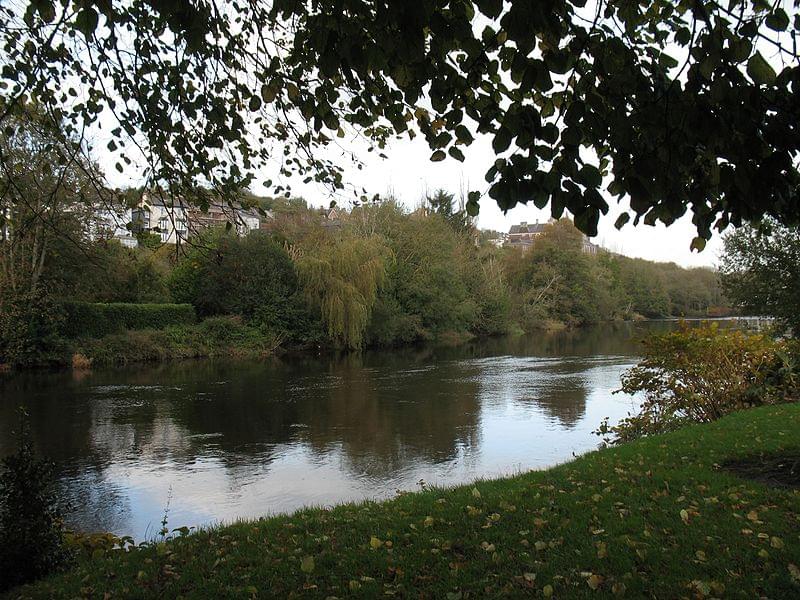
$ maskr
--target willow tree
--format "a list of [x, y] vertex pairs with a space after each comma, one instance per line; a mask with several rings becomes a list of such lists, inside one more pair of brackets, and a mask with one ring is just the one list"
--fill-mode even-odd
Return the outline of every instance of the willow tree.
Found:
[[342, 239], [330, 239], [303, 253], [297, 262], [298, 269], [305, 296], [311, 305], [319, 309], [329, 336], [346, 348], [356, 349], [361, 347], [365, 330], [369, 324], [379, 289], [386, 276], [386, 260], [388, 251], [378, 237], [364, 238], [347, 237]]
[[[431, 161], [461, 160], [478, 133], [491, 138], [496, 159], [486, 166], [486, 187], [470, 192], [466, 209], [476, 214], [482, 195], [488, 195], [504, 210], [527, 201], [550, 209], [555, 218], [570, 210], [578, 227], [592, 235], [612, 196], [629, 201], [635, 221], [670, 223], [690, 210], [698, 232], [697, 247], [717, 229], [770, 215], [787, 225], [800, 223], [798, 156], [800, 149], [799, 3], [754, 0], [537, 0], [256, 0], [155, 2], [151, 0], [30, 0], [0, 5], [0, 124], [22, 98], [40, 101], [56, 119], [65, 119], [76, 132], [88, 127], [103, 132], [102, 143], [117, 170], [142, 175], [184, 196], [208, 183], [227, 195], [255, 182], [260, 167], [274, 159], [285, 182], [293, 175], [343, 188], [343, 165], [326, 159], [319, 150], [354, 129], [378, 149], [399, 135], [423, 135], [431, 149]], [[287, 192], [285, 183], [264, 182], [273, 194]]]

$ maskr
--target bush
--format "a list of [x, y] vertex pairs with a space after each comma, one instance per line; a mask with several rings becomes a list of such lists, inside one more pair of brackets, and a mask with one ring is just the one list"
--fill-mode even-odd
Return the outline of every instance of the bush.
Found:
[[170, 277], [170, 286], [174, 300], [192, 304], [201, 317], [220, 315], [240, 315], [253, 322], [267, 326], [284, 337], [294, 338], [308, 316], [300, 291], [297, 274], [285, 248], [270, 236], [262, 232], [252, 232], [245, 238], [210, 231], [203, 247], [197, 246], [176, 267]]
[[186, 304], [134, 304], [122, 303], [98, 304], [79, 302], [65, 302], [64, 307], [66, 318], [61, 332], [68, 338], [89, 337], [100, 337], [129, 330], [152, 329], [162, 329], [170, 326], [192, 324], [197, 321], [193, 306]]
[[43, 577], [53, 572], [64, 564], [69, 556], [65, 543], [58, 502], [50, 465], [35, 456], [28, 434], [23, 412], [18, 451], [2, 460], [0, 472], [0, 571], [0, 592]]
[[65, 343], [61, 335], [61, 328], [64, 321], [63, 309], [48, 296], [40, 292], [33, 292], [5, 298], [0, 307], [0, 363], [6, 363], [18, 367], [46, 366], [64, 362], [67, 352]]
[[244, 323], [240, 317], [235, 316], [209, 317], [200, 324], [170, 326], [161, 330], [148, 329], [108, 335], [101, 338], [83, 339], [77, 349], [82, 357], [93, 366], [114, 365], [162, 360], [222, 356], [241, 356], [260, 357], [270, 355], [280, 342], [279, 338], [268, 329]]
[[621, 391], [630, 394], [644, 394], [639, 413], [623, 420], [614, 428], [603, 422], [598, 432], [609, 441], [619, 443], [646, 436], [671, 431], [689, 423], [711, 422], [737, 410], [762, 405], [796, 401], [800, 390], [799, 352], [795, 342], [775, 339], [764, 334], [717, 328], [717, 324], [705, 324], [692, 328], [683, 323], [678, 331], [652, 336], [645, 341], [645, 357], [639, 364], [623, 374]]

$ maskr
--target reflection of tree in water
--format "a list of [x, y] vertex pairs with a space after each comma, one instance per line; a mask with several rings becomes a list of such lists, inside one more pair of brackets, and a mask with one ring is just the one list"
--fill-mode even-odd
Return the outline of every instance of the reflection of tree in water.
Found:
[[548, 363], [541, 368], [541, 375], [547, 378], [548, 384], [545, 393], [539, 394], [535, 401], [551, 418], [558, 419], [564, 427], [572, 428], [584, 417], [589, 390], [585, 376], [585, 371], [592, 366], [582, 361], [571, 361], [567, 360]]
[[299, 403], [302, 421], [308, 426], [301, 434], [313, 449], [320, 450], [340, 444], [352, 469], [359, 473], [384, 477], [422, 462], [441, 462], [453, 459], [459, 452], [459, 448], [475, 446], [477, 441], [477, 421], [480, 410], [477, 383], [462, 377], [460, 370], [444, 365], [428, 368], [389, 368], [379, 364], [369, 364], [365, 367], [343, 364], [337, 370], [337, 382], [321, 392], [315, 401]]
[[[182, 381], [183, 399], [172, 409], [175, 421], [193, 434], [222, 434], [212, 442], [219, 447], [221, 460], [232, 463], [247, 462], [257, 453], [259, 462], [269, 460], [276, 446], [304, 441], [318, 457], [340, 448], [355, 470], [372, 474], [388, 474], [420, 461], [444, 461], [457, 455], [459, 446], [470, 446], [475, 443], [478, 407], [476, 383], [457, 379], [457, 372], [448, 373], [439, 368], [431, 370], [408, 368], [408, 361], [398, 361], [406, 366], [366, 363], [357, 354], [341, 358], [289, 361], [281, 365], [229, 365], [213, 372], [193, 373], [192, 383]], [[225, 381], [224, 385], [209, 387], [210, 380]], [[203, 397], [204, 393], [213, 394], [213, 399]]]

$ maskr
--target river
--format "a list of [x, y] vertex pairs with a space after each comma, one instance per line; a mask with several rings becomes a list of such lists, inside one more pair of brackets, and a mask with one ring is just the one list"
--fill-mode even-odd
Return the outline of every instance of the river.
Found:
[[622, 372], [634, 364], [641, 349], [638, 341], [649, 329], [671, 327], [670, 323], [626, 323], [569, 331], [474, 341], [457, 347], [405, 348], [339, 356], [282, 357], [259, 362], [226, 360], [190, 361], [85, 372], [34, 372], [0, 375], [0, 457], [13, 452], [16, 406], [26, 406], [37, 451], [54, 461], [58, 480], [71, 506], [66, 516], [68, 525], [84, 531], [108, 531], [140, 540], [154, 536], [166, 511], [169, 527], [197, 526], [289, 511], [305, 505], [326, 505], [367, 498], [377, 499], [429, 485], [451, 485], [551, 466], [597, 447], [599, 439], [591, 433], [606, 415], [616, 422], [634, 407], [635, 399], [616, 393]]

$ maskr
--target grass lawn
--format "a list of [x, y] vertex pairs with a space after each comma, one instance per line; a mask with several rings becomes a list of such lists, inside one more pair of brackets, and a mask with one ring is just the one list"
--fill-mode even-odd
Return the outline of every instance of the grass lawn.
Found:
[[386, 503], [346, 504], [331, 510], [307, 509], [289, 516], [243, 522], [190, 535], [164, 543], [80, 561], [73, 570], [11, 593], [10, 597], [35, 598], [114, 597], [279, 598], [384, 597], [454, 599], [505, 597], [538, 597], [571, 598], [617, 596], [632, 598], [800, 598], [800, 489], [770, 485], [739, 477], [719, 467], [728, 460], [776, 453], [797, 454], [800, 447], [800, 404], [743, 411], [720, 421], [594, 453], [549, 470], [452, 489], [406, 494]]

